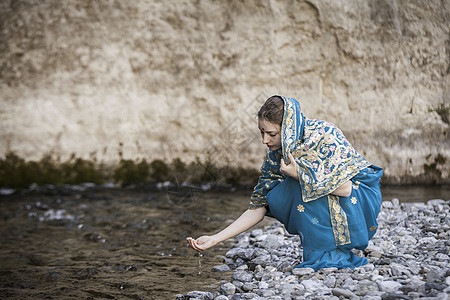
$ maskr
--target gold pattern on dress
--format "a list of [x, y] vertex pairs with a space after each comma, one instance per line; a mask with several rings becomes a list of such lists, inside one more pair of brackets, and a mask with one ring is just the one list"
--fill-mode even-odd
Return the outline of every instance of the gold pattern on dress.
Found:
[[378, 228], [375, 226], [371, 226], [370, 229], [372, 231], [374, 231]]
[[341, 207], [339, 203], [339, 196], [329, 194], [328, 197], [329, 208], [332, 227], [336, 246], [339, 246], [351, 243], [350, 236], [350, 232], [348, 226], [347, 218], [345, 212]]
[[357, 198], [356, 197], [352, 197], [351, 200], [352, 204], [354, 204], [354, 206], [357, 202]]
[[359, 181], [355, 181], [353, 184], [353, 189], [356, 190], [359, 188], [360, 182]]
[[371, 164], [357, 153], [344, 137], [341, 131], [332, 124], [327, 122], [305, 118], [304, 136], [303, 141], [294, 153], [294, 157], [299, 167], [299, 178], [302, 188], [302, 197], [304, 202], [309, 202], [329, 194], [357, 174], [362, 169], [369, 166]]
[[304, 213], [305, 207], [301, 204], [300, 204], [297, 206], [297, 210], [302, 213], [303, 211]]

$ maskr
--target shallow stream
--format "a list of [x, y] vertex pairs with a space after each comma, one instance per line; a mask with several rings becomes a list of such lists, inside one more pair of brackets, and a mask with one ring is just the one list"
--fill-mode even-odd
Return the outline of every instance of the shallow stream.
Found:
[[[216, 290], [220, 279], [228, 280], [232, 273], [218, 273], [210, 271], [212, 267], [223, 263], [222, 257], [232, 245], [232, 240], [223, 243], [208, 251], [201, 257], [185, 245], [185, 237], [213, 233], [227, 225], [247, 208], [251, 190], [242, 190], [231, 192], [184, 190], [178, 193], [140, 189], [93, 188], [92, 189], [48, 189], [43, 192], [18, 193], [0, 197], [1, 226], [0, 233], [0, 299], [174, 299], [176, 294], [183, 294], [195, 290]], [[383, 190], [384, 201], [399, 198], [400, 202], [425, 201], [432, 199], [450, 199], [450, 186], [412, 186], [408, 187], [386, 186]], [[270, 224], [271, 220], [266, 218], [259, 226]]]

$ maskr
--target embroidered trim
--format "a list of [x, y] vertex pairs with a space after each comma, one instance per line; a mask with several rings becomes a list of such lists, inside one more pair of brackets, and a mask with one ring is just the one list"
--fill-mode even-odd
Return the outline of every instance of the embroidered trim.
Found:
[[290, 163], [288, 156], [290, 152], [291, 152], [297, 148], [297, 142], [302, 139], [304, 118], [301, 109], [300, 105], [297, 100], [293, 98], [289, 98], [281, 96], [284, 102], [284, 109], [283, 120], [281, 128], [282, 133], [282, 144], [283, 156], [286, 162]]
[[331, 222], [336, 246], [339, 246], [351, 243], [350, 234], [346, 215], [344, 211], [339, 204], [339, 197], [334, 195], [328, 195], [328, 199], [330, 214]]

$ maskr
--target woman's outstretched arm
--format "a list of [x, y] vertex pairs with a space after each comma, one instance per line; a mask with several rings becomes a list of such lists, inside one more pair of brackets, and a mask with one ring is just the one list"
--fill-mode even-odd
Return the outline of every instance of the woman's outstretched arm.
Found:
[[262, 221], [267, 211], [265, 207], [261, 207], [253, 210], [247, 209], [242, 215], [226, 228], [214, 235], [210, 236], [203, 236], [197, 239], [194, 239], [190, 237], [187, 238], [188, 246], [189, 246], [198, 251], [203, 251], [219, 243], [235, 236], [249, 229], [255, 225]]

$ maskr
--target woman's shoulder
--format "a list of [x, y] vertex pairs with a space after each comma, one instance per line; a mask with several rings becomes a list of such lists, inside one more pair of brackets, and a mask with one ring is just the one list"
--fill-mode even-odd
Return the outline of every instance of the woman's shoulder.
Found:
[[324, 120], [316, 119], [305, 118], [305, 127], [309, 127], [310, 129], [321, 128], [327, 128], [325, 127], [334, 128], [338, 128], [335, 124], [329, 121]]
[[331, 139], [346, 140], [341, 130], [334, 124], [328, 121], [321, 120], [317, 119], [307, 119], [305, 123], [303, 138], [301, 144], [306, 143], [304, 142], [314, 143], [318, 142], [324, 139]]

